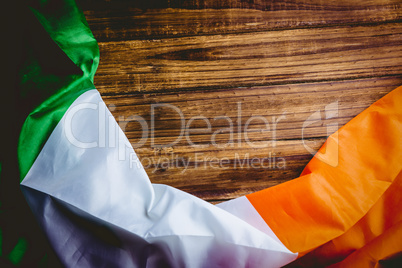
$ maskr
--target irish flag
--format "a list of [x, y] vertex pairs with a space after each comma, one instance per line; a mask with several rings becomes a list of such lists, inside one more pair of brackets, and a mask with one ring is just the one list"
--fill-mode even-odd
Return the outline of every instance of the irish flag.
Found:
[[[16, 40], [18, 55], [12, 55], [19, 63], [10, 66], [10, 99], [19, 103], [10, 133], [10, 139], [2, 152], [0, 180], [1, 184], [1, 266], [52, 267], [59, 265], [70, 267], [280, 267], [287, 265], [299, 267], [381, 267], [401, 262], [402, 245], [402, 87], [396, 89], [375, 103], [331, 136], [298, 178], [277, 186], [214, 206], [196, 197], [169, 186], [151, 183], [138, 158], [132, 163], [135, 152], [93, 85], [93, 80], [99, 59], [97, 44], [81, 12], [72, 0], [50, 0], [46, 1], [27, 1], [25, 6], [14, 6], [20, 24], [21, 40]], [[33, 214], [37, 222], [29, 220]], [[24, 210], [27, 203], [31, 211]]]

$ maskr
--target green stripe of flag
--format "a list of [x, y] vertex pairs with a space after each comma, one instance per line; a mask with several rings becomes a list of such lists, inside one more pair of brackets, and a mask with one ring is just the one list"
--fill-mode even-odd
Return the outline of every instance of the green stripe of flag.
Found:
[[39, 2], [30, 0], [30, 8], [33, 25], [26, 25], [34, 30], [28, 32], [27, 41], [25, 48], [27, 57], [19, 72], [19, 86], [24, 97], [34, 95], [32, 109], [23, 125], [20, 136], [18, 148], [18, 158], [20, 170], [20, 182], [25, 177], [47, 139], [68, 108], [77, 97], [87, 90], [94, 88], [93, 80], [99, 60], [99, 53], [98, 46], [86, 22], [83, 14], [78, 8], [73, 0], [50, 0]]
[[[15, 111], [5, 109], [4, 118], [8, 117], [7, 124], [9, 133], [19, 133], [18, 148], [6, 145], [3, 149], [0, 161], [0, 186], [7, 195], [0, 195], [0, 266], [3, 264], [20, 266], [29, 263], [33, 265], [46, 265], [48, 259], [43, 257], [43, 252], [32, 253], [34, 248], [43, 245], [28, 230], [35, 229], [28, 226], [36, 223], [28, 222], [19, 222], [18, 213], [26, 213], [18, 210], [26, 200], [19, 200], [22, 196], [17, 182], [19, 176], [20, 182], [25, 177], [51, 133], [66, 111], [76, 98], [86, 91], [94, 88], [93, 80], [99, 60], [99, 52], [97, 43], [90, 30], [83, 14], [73, 0], [30, 0], [26, 1], [17, 1], [4, 6], [5, 12], [3, 27], [7, 27], [4, 35], [6, 47], [2, 52], [7, 54], [3, 66], [8, 68], [6, 73], [5, 88], [9, 93], [2, 93], [2, 104], [16, 102]], [[3, 145], [15, 143], [9, 140], [3, 140]], [[15, 234], [10, 235], [10, 228], [14, 228]], [[15, 134], [10, 134], [8, 138], [12, 138]], [[18, 160], [14, 157], [18, 151]], [[15, 226], [11, 225], [12, 222], [16, 222]], [[22, 220], [30, 217], [21, 217]], [[19, 165], [17, 170], [17, 160]]]

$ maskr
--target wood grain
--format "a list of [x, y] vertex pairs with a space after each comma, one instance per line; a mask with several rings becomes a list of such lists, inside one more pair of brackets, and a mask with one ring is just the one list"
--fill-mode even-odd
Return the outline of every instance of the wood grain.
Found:
[[[189, 137], [196, 144], [211, 144], [212, 133], [219, 131], [213, 138], [218, 143], [228, 143], [231, 124], [233, 124], [233, 142], [244, 140], [245, 126], [248, 120], [248, 137], [252, 141], [263, 141], [272, 138], [274, 124], [278, 139], [302, 139], [300, 130], [303, 124], [311, 114], [319, 110], [324, 111], [326, 105], [337, 102], [338, 115], [319, 125], [311, 125], [304, 132], [304, 137], [310, 138], [326, 136], [325, 123], [337, 123], [341, 126], [347, 122], [371, 104], [402, 83], [402, 77], [387, 77], [382, 79], [374, 78], [357, 80], [283, 85], [259, 87], [227, 89], [222, 89], [211, 91], [195, 91], [175, 93], [148, 93], [129, 96], [104, 96], [103, 99], [118, 119], [127, 136], [137, 144], [142, 136], [143, 130], [135, 116], [142, 118], [150, 129], [152, 119], [154, 123], [154, 147], [163, 147], [177, 139], [181, 131], [182, 122], [191, 129], [200, 131]], [[180, 145], [188, 145], [188, 141], [183, 137], [175, 144]], [[145, 146], [151, 146], [151, 132]], [[195, 119], [201, 116], [205, 118], [189, 122], [191, 118]], [[170, 106], [154, 106], [168, 104]], [[256, 120], [249, 121], [253, 116]], [[210, 130], [206, 130], [209, 124]]]
[[[334, 132], [374, 102], [402, 83], [402, 77], [373, 78], [357, 80], [298, 84], [232, 89], [222, 89], [211, 91], [190, 91], [178, 93], [150, 93], [130, 95], [104, 96], [104, 100], [111, 110], [134, 147], [151, 180], [156, 183], [168, 184], [196, 195], [207, 200], [223, 200], [236, 197], [262, 189], [297, 177], [312, 156], [305, 146], [317, 150], [325, 140], [327, 135]], [[302, 126], [315, 111], [321, 111], [322, 117], [306, 127]], [[336, 103], [336, 112], [332, 118], [326, 118], [325, 111], [327, 104]], [[167, 107], [155, 108], [152, 115], [152, 105], [166, 103], [177, 108]], [[186, 136], [182, 131], [182, 122], [193, 131]], [[195, 120], [189, 125], [190, 120], [203, 115], [204, 120]], [[266, 162], [275, 158], [279, 166]], [[146, 123], [145, 129], [137, 119], [142, 118]], [[257, 118], [246, 127], [246, 122], [252, 117]], [[147, 131], [145, 142], [141, 143], [145, 131]], [[151, 120], [155, 121], [152, 135]], [[264, 164], [256, 163], [267, 157]], [[255, 165], [251, 165], [250, 161], [254, 161]], [[209, 130], [207, 122], [211, 123]]]
[[[109, 11], [96, 13], [92, 11], [86, 11], [87, 17], [93, 31], [99, 41], [108, 42], [112, 41], [159, 38], [180, 37], [186, 36], [247, 33], [251, 32], [279, 30], [301, 28], [336, 27], [341, 25], [390, 23], [399, 21], [402, 16], [400, 10], [391, 5], [379, 10], [374, 9], [342, 10], [294, 10], [264, 11], [252, 9], [226, 9], [190, 10], [182, 9], [148, 10], [144, 11], [137, 9], [122, 14], [120, 10], [114, 14]], [[114, 16], [110, 19], [106, 16]]]
[[369, 24], [400, 21], [402, 16], [401, 9], [401, 2], [397, 0], [389, 1], [337, 1], [305, 0], [274, 1], [169, 1], [154, 0], [146, 1], [122, 1], [82, 0], [81, 3], [92, 30], [99, 41], [113, 41], [139, 39], [146, 39], [195, 35], [206, 35], [277, 30], [290, 28], [333, 27], [341, 25]]
[[100, 43], [101, 62], [96, 79], [98, 88], [103, 94], [105, 86], [109, 94], [137, 92], [179, 91], [191, 89], [233, 87], [244, 87], [260, 85], [281, 84], [376, 77], [401, 74], [402, 43], [402, 24], [385, 24], [387, 25], [307, 29], [302, 29], [217, 36], [201, 36], [156, 40], [140, 40]]
[[84, 10], [103, 11], [130, 12], [130, 9], [139, 9], [144, 10], [157, 8], [158, 9], [176, 8], [187, 9], [227, 9], [231, 8], [246, 9], [254, 9], [266, 11], [293, 10], [336, 10], [340, 11], [345, 10], [380, 10], [386, 8], [396, 8], [400, 6], [400, 1], [396, 0], [373, 0], [369, 1], [357, 0], [352, 1], [344, 0], [329, 0], [325, 1], [319, 0], [288, 0], [284, 1], [268, 0], [225, 0], [221, 1], [211, 0], [151, 0], [147, 1], [133, 0], [80, 0], [79, 3]]
[[82, 0], [81, 4], [90, 26], [99, 43], [101, 58], [95, 84], [112, 113], [134, 147], [152, 182], [171, 185], [214, 203], [234, 198], [296, 178], [327, 137], [381, 97], [402, 84], [402, 39], [401, 2], [393, 0], [351, 1], [292, 0], [282, 1], [213, 1], [161, 0], [139, 1], [107, 0]]
[[[274, 148], [263, 148], [257, 149], [244, 145], [240, 148], [218, 150], [213, 146], [207, 146], [189, 151], [187, 147], [178, 146], [174, 148], [174, 152], [161, 152], [149, 151], [145, 148], [136, 150], [152, 182], [171, 185], [209, 201], [226, 200], [267, 188], [294, 178], [298, 177], [304, 166], [313, 157], [305, 149], [301, 141], [278, 141]], [[308, 144], [317, 150], [326, 139], [319, 139], [309, 140]]]

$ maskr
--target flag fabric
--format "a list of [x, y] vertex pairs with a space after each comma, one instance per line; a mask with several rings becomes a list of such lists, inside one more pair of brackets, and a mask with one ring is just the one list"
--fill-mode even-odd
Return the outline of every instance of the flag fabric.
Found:
[[[298, 178], [280, 185], [214, 206], [196, 197], [166, 185], [152, 184], [129, 142], [92, 83], [99, 60], [98, 46], [81, 12], [72, 0], [50, 0], [46, 1], [29, 1], [22, 7], [24, 40], [18, 48], [23, 51], [20, 62], [16, 68], [15, 99], [24, 102], [24, 108], [19, 112], [24, 119], [20, 125], [17, 144], [18, 176], [12, 177], [12, 161], [3, 153], [0, 164], [0, 182], [2, 186], [1, 214], [2, 262], [15, 265], [39, 265], [53, 267], [47, 257], [56, 254], [58, 263], [66, 267], [251, 267], [312, 266], [367, 267], [397, 263], [401, 260], [402, 242], [402, 199], [400, 195], [402, 188], [402, 87], [396, 89], [375, 103], [331, 136]], [[17, 237], [11, 247], [5, 248], [6, 239], [13, 223], [6, 215], [28, 213], [24, 210], [16, 210], [7, 189], [12, 188], [11, 180], [20, 183], [19, 187], [49, 245], [46, 256], [42, 251], [29, 255], [29, 249], [35, 248], [35, 240], [28, 238], [33, 233], [20, 230], [25, 236]]]
[[[289, 250], [299, 253], [299, 259], [292, 265], [310, 267], [323, 267], [341, 261], [338, 265], [345, 268], [350, 263], [350, 267], [356, 267], [356, 261], [364, 261], [367, 267], [379, 260], [399, 256], [402, 250], [400, 231], [402, 216], [402, 199], [400, 195], [402, 188], [402, 141], [402, 87], [399, 87], [372, 105], [335, 133], [331, 135], [316, 155], [307, 165], [299, 178], [265, 190], [251, 194], [238, 200], [228, 201], [235, 204], [228, 209], [252, 205], [264, 221]], [[244, 215], [245, 221], [249, 215]]]

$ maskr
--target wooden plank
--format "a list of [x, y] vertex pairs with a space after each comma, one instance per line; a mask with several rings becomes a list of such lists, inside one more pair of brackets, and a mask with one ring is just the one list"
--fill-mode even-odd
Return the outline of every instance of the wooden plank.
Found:
[[352, 10], [365, 8], [368, 9], [380, 9], [384, 6], [395, 6], [401, 3], [396, 0], [387, 1], [381, 0], [374, 0], [369, 2], [360, 0], [349, 1], [347, 0], [330, 0], [326, 1], [318, 0], [311, 0], [307, 1], [303, 0], [291, 0], [283, 1], [261, 0], [250, 1], [240, 0], [228, 0], [224, 1], [206, 0], [202, 1], [194, 0], [184, 0], [186, 1], [174, 0], [171, 5], [173, 7], [177, 6], [189, 8], [250, 8], [262, 10], [298, 10], [302, 9], [313, 10], [343, 10], [348, 9]]
[[[221, 200], [233, 198], [272, 186], [298, 176], [305, 165], [312, 157], [306, 146], [314, 150], [318, 149], [324, 142], [328, 133], [332, 133], [370, 105], [402, 83], [402, 76], [396, 77], [374, 78], [357, 80], [283, 85], [247, 88], [223, 89], [212, 91], [192, 91], [176, 93], [162, 93], [104, 96], [104, 100], [132, 143], [152, 182], [168, 184], [196, 195], [207, 200]], [[152, 138], [151, 133], [152, 105], [168, 103], [170, 107], [154, 108], [154, 129]], [[195, 132], [182, 136], [182, 121]], [[330, 104], [336, 104], [329, 119], [324, 111]], [[149, 131], [143, 144], [139, 143], [145, 129]], [[320, 120], [309, 117], [317, 111], [321, 112]], [[143, 129], [138, 122], [139, 117], [146, 123], [147, 128]], [[257, 118], [246, 127], [246, 122], [251, 118]], [[203, 115], [204, 120], [195, 120], [188, 124], [193, 119]], [[309, 120], [317, 120], [306, 126], [302, 126]], [[278, 165], [268, 164], [270, 158], [272, 163], [276, 159]], [[213, 120], [224, 115], [227, 119]], [[212, 128], [206, 130], [208, 121]], [[226, 162], [220, 166], [219, 160]], [[253, 160], [256, 167], [250, 165]], [[257, 162], [265, 159], [263, 164]], [[279, 167], [283, 162], [285, 167]], [[281, 115], [286, 116], [278, 120]]]
[[79, 4], [83, 10], [105, 10], [127, 12], [131, 9], [136, 9], [145, 10], [154, 8], [161, 9], [174, 8], [197, 9], [226, 9], [230, 8], [253, 9], [269, 11], [287, 10], [291, 11], [298, 10], [336, 10], [340, 11], [345, 10], [361, 10], [365, 9], [372, 10], [380, 10], [388, 7], [395, 8], [401, 5], [400, 0], [373, 0], [369, 1], [359, 0], [350, 1], [346, 0], [329, 0], [325, 1], [319, 0], [289, 0], [285, 1], [263, 0], [255, 0], [251, 1], [243, 0], [226, 0], [222, 1], [210, 0], [150, 0], [146, 1], [134, 0], [79, 0]]
[[93, 10], [85, 12], [86, 17], [96, 39], [100, 42], [141, 39], [147, 39], [177, 37], [199, 35], [206, 35], [239, 33], [296, 28], [326, 27], [355, 24], [373, 24], [399, 21], [402, 17], [400, 3], [383, 5], [380, 9], [370, 9], [362, 4], [358, 9], [326, 10], [303, 9], [288, 11], [289, 10], [264, 11], [253, 9], [204, 9], [200, 10], [176, 9], [154, 9], [145, 11], [138, 9], [120, 9], [116, 11], [105, 10], [94, 12]]
[[[152, 182], [170, 185], [209, 201], [231, 199], [282, 183], [299, 176], [303, 168], [312, 157], [305, 149], [301, 141], [278, 141], [274, 148], [255, 149], [243, 144], [242, 148], [217, 150], [212, 146], [207, 146], [196, 151], [188, 151], [188, 146], [179, 146], [174, 148], [174, 152], [149, 150], [148, 148], [141, 148], [136, 151]], [[325, 139], [307, 140], [309, 145], [316, 150], [321, 146]]]
[[[80, 0], [89, 24], [99, 42], [101, 58], [95, 84], [118, 122], [133, 145], [152, 182], [168, 184], [198, 196], [213, 203], [233, 198], [284, 182], [298, 176], [313, 154], [324, 142], [328, 133], [332, 133], [378, 99], [401, 84], [402, 80], [402, 12], [400, 0], [347, 1], [331, 0], [246, 1], [240, 0], [217, 1], [167, 0], [133, 1], [113, 0]], [[183, 137], [183, 122], [192, 131]], [[151, 118], [155, 124], [151, 131]]]
[[383, 6], [397, 6], [401, 2], [396, 0], [375, 0], [369, 1], [356, 0], [352, 1], [344, 0], [329, 0], [325, 1], [319, 0], [311, 0], [307, 1], [303, 0], [290, 0], [284, 1], [262, 0], [247, 1], [243, 0], [227, 0], [223, 1], [207, 0], [200, 1], [198, 0], [175, 0], [171, 1], [169, 0], [166, 2], [171, 3], [168, 7], [176, 7], [176, 6], [188, 8], [250, 8], [262, 10], [298, 10], [302, 9], [313, 10], [346, 10], [344, 9], [354, 10], [363, 8], [380, 10]]
[[[104, 100], [115, 115], [121, 126], [133, 143], [138, 143], [144, 133], [139, 121], [145, 121], [148, 131], [148, 138], [144, 146], [166, 146], [177, 139], [176, 145], [189, 145], [189, 141], [199, 144], [210, 144], [212, 139], [218, 143], [228, 143], [232, 127], [233, 142], [244, 141], [244, 132], [246, 127], [248, 138], [252, 141], [260, 141], [272, 139], [274, 126], [279, 139], [302, 139], [300, 129], [310, 115], [318, 110], [324, 110], [327, 105], [332, 103], [337, 102], [338, 115], [327, 122], [344, 124], [381, 97], [402, 83], [402, 76], [396, 77], [365, 79], [354, 81], [327, 82], [311, 84], [302, 84], [230, 89], [222, 89], [214, 91], [198, 91], [175, 93], [164, 93], [132, 95], [104, 96]], [[326, 130], [324, 125], [310, 125], [304, 132], [304, 137], [319, 137], [326, 136]], [[185, 135], [182, 126], [188, 127], [192, 132], [187, 138], [183, 136], [179, 138], [180, 134]], [[149, 130], [154, 121], [153, 133]], [[239, 133], [243, 133], [239, 138]]]
[[261, 85], [299, 83], [397, 75], [402, 74], [402, 24], [385, 24], [385, 25], [327, 28], [302, 29], [219, 36], [201, 36], [155, 40], [140, 40], [100, 43], [101, 61], [94, 83], [103, 94], [110, 94], [140, 92], [154, 92], [192, 90], [201, 88], [244, 87]]

